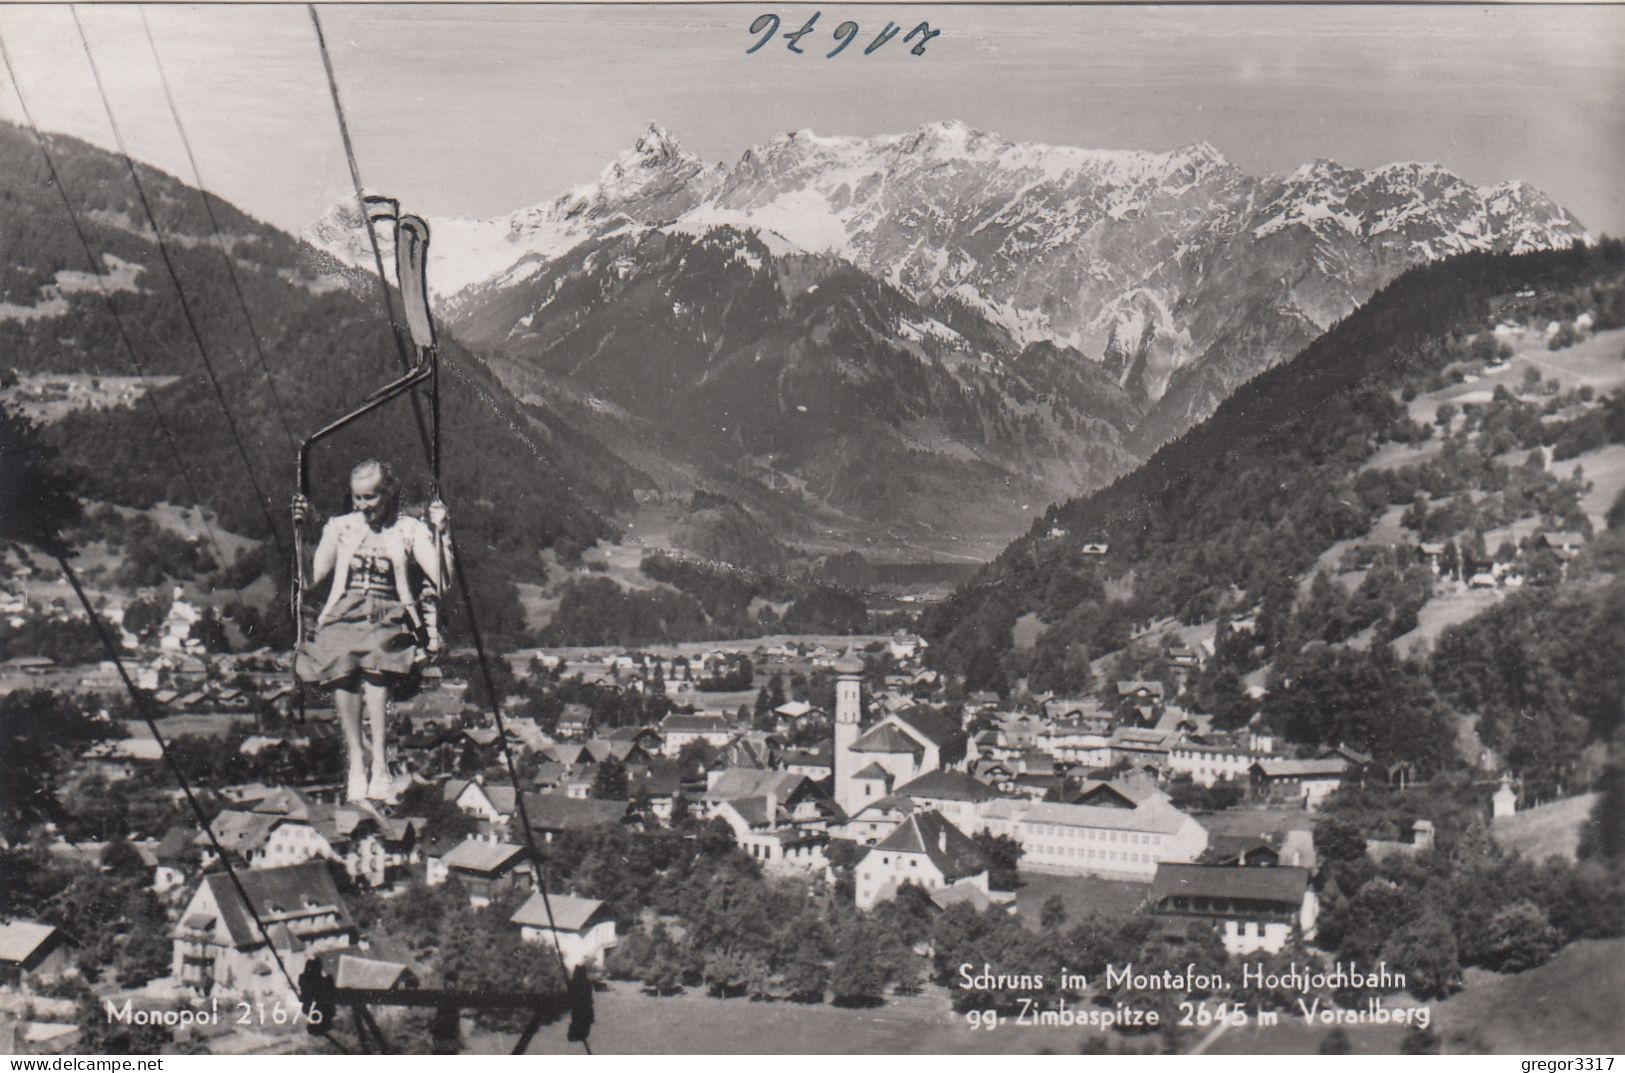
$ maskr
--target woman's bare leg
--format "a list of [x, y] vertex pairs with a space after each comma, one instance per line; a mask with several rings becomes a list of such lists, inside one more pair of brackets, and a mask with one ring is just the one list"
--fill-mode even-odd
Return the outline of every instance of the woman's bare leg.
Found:
[[364, 798], [367, 787], [367, 775], [360, 726], [362, 697], [356, 683], [350, 682], [334, 688], [334, 703], [345, 741], [347, 757], [347, 798], [352, 801]]
[[374, 795], [379, 784], [388, 784], [391, 778], [387, 764], [385, 741], [388, 689], [384, 683], [365, 679], [362, 688], [372, 739], [371, 758], [371, 774]]

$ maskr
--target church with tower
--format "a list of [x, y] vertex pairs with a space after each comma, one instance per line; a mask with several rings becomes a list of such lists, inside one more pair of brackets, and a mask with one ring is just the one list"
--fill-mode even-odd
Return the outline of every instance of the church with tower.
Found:
[[862, 725], [862, 661], [849, 652], [836, 663], [836, 698], [834, 718], [834, 792], [836, 802], [849, 818], [920, 776], [938, 770], [962, 768], [966, 760], [968, 739], [962, 727], [948, 716], [922, 708], [892, 713], [865, 729]]

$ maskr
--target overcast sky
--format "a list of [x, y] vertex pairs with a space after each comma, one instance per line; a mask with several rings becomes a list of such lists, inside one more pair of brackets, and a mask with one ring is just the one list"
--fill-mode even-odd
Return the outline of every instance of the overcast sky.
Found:
[[[589, 180], [654, 119], [703, 159], [733, 161], [747, 147], [788, 129], [870, 136], [952, 117], [1011, 139], [1090, 147], [1162, 150], [1204, 139], [1249, 173], [1282, 172], [1320, 156], [1363, 167], [1399, 160], [1435, 160], [1475, 185], [1520, 177], [1547, 191], [1597, 233], [1625, 234], [1625, 10], [1594, 7], [1290, 8], [773, 6], [334, 7], [322, 12], [366, 185], [395, 194], [424, 215], [489, 215], [550, 199], [568, 186]], [[146, 8], [207, 184], [249, 212], [297, 232], [347, 192], [348, 178], [310, 21], [303, 6]], [[68, 8], [1, 4], [0, 27], [40, 124], [112, 146]], [[189, 179], [136, 6], [97, 6], [79, 10], [135, 155]], [[786, 32], [820, 9], [819, 23], [797, 56], [776, 42], [748, 56], [750, 20], [769, 9], [782, 15]], [[861, 51], [888, 17], [942, 30], [919, 58], [898, 37], [869, 57]], [[831, 31], [846, 18], [861, 24], [857, 41], [833, 60]], [[0, 79], [0, 117], [20, 118], [9, 83]]]

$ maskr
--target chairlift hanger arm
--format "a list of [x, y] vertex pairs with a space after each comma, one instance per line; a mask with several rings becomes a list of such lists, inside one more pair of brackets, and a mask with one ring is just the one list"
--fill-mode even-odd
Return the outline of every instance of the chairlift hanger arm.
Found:
[[420, 348], [419, 364], [406, 374], [372, 393], [361, 404], [304, 439], [300, 446], [298, 461], [298, 485], [301, 495], [309, 495], [309, 457], [314, 445], [419, 384], [429, 380], [434, 376], [434, 353], [428, 348]]

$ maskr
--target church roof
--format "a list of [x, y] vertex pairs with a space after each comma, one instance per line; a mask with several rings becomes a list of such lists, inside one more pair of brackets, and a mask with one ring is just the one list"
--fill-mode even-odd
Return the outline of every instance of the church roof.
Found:
[[917, 707], [897, 714], [893, 717], [905, 723], [924, 738], [940, 749], [965, 736], [963, 728], [959, 722], [943, 714], [927, 709]]
[[891, 753], [912, 753], [917, 754], [923, 752], [923, 746], [916, 740], [890, 722], [883, 722], [860, 737], [850, 748], [854, 752]]

